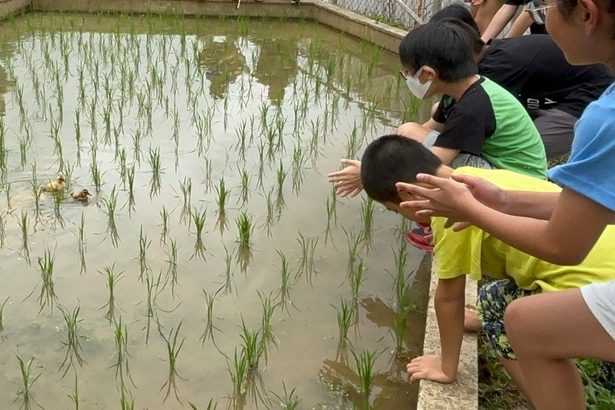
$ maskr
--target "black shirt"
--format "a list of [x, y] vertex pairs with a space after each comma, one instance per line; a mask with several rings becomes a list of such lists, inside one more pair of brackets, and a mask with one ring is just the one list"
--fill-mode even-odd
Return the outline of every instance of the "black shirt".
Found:
[[598, 98], [602, 93], [615, 79], [604, 65], [572, 66], [567, 62], [563, 53], [549, 35], [532, 35], [505, 39], [493, 40], [487, 49], [479, 65], [479, 73], [500, 84], [520, 100], [527, 110], [557, 108], [578, 118], [587, 105]]

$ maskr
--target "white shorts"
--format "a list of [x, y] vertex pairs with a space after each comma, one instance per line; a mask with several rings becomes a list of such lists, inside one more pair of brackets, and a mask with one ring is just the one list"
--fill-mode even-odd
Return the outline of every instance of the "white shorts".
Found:
[[[453, 160], [450, 166], [455, 169], [461, 167], [465, 166], [469, 166], [477, 168], [490, 169], [495, 169], [495, 167], [483, 158], [477, 155], [466, 153], [459, 153]], [[431, 149], [434, 145], [440, 133], [434, 130], [432, 130], [425, 138], [423, 145], [428, 148]]]
[[615, 280], [603, 283], [596, 283], [585, 286], [581, 288], [581, 293], [587, 305], [592, 313], [607, 332], [615, 341]]

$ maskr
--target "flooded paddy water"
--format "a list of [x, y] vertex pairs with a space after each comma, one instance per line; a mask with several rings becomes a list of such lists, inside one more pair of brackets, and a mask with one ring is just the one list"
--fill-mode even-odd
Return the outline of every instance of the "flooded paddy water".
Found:
[[[325, 177], [345, 157], [358, 158], [368, 141], [391, 131], [404, 119], [416, 118], [419, 107], [398, 77], [398, 58], [373, 46], [311, 22], [237, 19], [196, 19], [142, 15], [28, 14], [0, 23], [0, 257], [0, 408], [66, 408], [111, 409], [237, 408], [401, 409], [415, 406], [416, 386], [407, 385], [404, 368], [407, 358], [421, 352], [430, 260], [404, 242], [409, 223], [363, 196], [350, 200], [336, 199]], [[81, 188], [92, 194], [82, 201]], [[65, 177], [51, 186], [58, 173]]]

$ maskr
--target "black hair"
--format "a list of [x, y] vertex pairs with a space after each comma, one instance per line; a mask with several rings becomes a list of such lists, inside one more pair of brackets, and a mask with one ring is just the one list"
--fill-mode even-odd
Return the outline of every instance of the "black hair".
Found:
[[445, 19], [452, 19], [460, 21], [466, 24], [476, 31], [480, 36], [480, 30], [473, 17], [471, 13], [467, 7], [460, 3], [454, 3], [443, 8], [431, 17], [430, 22], [439, 21]]
[[398, 204], [401, 200], [395, 186], [396, 182], [404, 182], [411, 183], [416, 182], [416, 174], [421, 173], [435, 175], [437, 169], [443, 164], [438, 157], [422, 144], [416, 140], [395, 134], [382, 136], [370, 143], [363, 153], [361, 164], [361, 178], [364, 189], [368, 196], [379, 202], [390, 202]]
[[440, 79], [445, 82], [452, 83], [464, 78], [477, 74], [478, 70], [474, 57], [475, 39], [477, 35], [468, 25], [449, 18], [423, 24], [409, 32], [402, 40], [399, 47], [400, 60], [403, 66], [415, 72], [423, 66], [428, 66], [436, 70]]

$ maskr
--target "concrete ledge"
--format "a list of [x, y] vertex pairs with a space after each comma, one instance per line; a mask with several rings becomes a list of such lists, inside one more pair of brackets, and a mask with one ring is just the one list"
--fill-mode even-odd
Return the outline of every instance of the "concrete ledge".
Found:
[[0, 20], [7, 18], [9, 16], [21, 13], [27, 10], [31, 4], [31, 0], [8, 0], [6, 1], [0, 1]]
[[[465, 333], [461, 351], [457, 380], [455, 383], [446, 385], [427, 381], [420, 382], [417, 410], [445, 410], [458, 409], [469, 410], [478, 408], [477, 343], [477, 338], [475, 334]], [[434, 297], [438, 279], [432, 270], [432, 274], [430, 284], [429, 301], [427, 313], [423, 354], [440, 354], [440, 344], [438, 326], [434, 306]], [[466, 304], [476, 305], [477, 281], [467, 280], [466, 285]]]
[[406, 32], [336, 6], [315, 1], [306, 1], [296, 5], [290, 1], [270, 0], [259, 2], [252, 0], [242, 1], [238, 9], [236, 1], [196, 1], [174, 0], [108, 0], [104, 2], [97, 0], [33, 0], [32, 5], [35, 11], [99, 12], [128, 13], [180, 14], [194, 16], [235, 16], [301, 18], [314, 20], [320, 23], [380, 46], [392, 52], [397, 53], [400, 40]]

